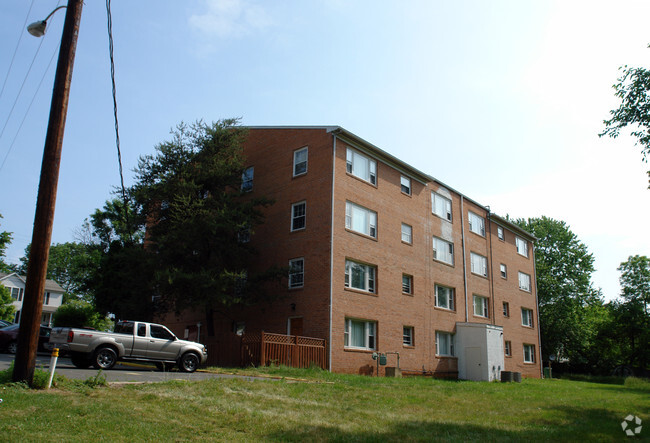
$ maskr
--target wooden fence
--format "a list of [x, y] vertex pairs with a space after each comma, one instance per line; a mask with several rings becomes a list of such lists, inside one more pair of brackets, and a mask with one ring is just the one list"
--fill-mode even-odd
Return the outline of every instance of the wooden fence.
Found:
[[262, 332], [253, 334], [246, 334], [242, 337], [241, 348], [241, 366], [277, 364], [300, 368], [306, 368], [314, 365], [327, 370], [326, 339], [285, 335]]

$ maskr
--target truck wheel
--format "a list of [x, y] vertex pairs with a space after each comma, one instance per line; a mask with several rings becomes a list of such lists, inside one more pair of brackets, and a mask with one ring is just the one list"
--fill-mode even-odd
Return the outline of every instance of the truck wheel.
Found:
[[72, 363], [76, 368], [83, 369], [87, 369], [91, 364], [91, 360], [84, 355], [74, 354], [70, 357]]
[[192, 352], [186, 352], [181, 358], [179, 362], [178, 366], [181, 371], [190, 373], [196, 371], [199, 365], [200, 361], [199, 356]]
[[100, 369], [107, 370], [112, 368], [115, 364], [117, 360], [117, 355], [113, 349], [108, 347], [102, 347], [96, 351], [93, 360], [93, 365], [96, 369]]
[[14, 341], [8, 344], [7, 351], [11, 354], [16, 354], [17, 350], [17, 342]]

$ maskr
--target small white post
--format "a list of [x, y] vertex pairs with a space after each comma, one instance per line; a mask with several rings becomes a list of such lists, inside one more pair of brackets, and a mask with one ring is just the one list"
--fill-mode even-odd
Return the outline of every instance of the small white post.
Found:
[[50, 373], [48, 382], [47, 389], [50, 389], [52, 384], [54, 374], [57, 361], [58, 361], [59, 352], [59, 348], [54, 348], [51, 355], [50, 368]]

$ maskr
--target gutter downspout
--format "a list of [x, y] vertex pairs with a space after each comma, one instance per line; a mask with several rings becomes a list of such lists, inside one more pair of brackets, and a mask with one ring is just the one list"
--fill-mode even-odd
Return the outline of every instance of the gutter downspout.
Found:
[[335, 184], [336, 160], [336, 144], [337, 138], [335, 134], [333, 134], [332, 178], [331, 199], [331, 218], [330, 225], [331, 223], [330, 242], [330, 276], [329, 283], [330, 287], [329, 290], [330, 294], [329, 307], [329, 329], [328, 370], [332, 372], [332, 341], [333, 327], [332, 323], [333, 319], [333, 277], [334, 255], [334, 208], [335, 200], [334, 196]]
[[490, 276], [489, 276], [491, 284], [490, 287], [491, 294], [490, 295], [492, 302], [492, 309], [491, 324], [496, 325], [495, 321], [496, 319], [495, 298], [494, 289], [494, 280], [495, 276], [494, 272], [493, 255], [492, 243], [491, 228], [492, 223], [491, 218], [491, 211], [489, 206], [487, 207], [488, 229], [489, 240], [490, 270]]
[[464, 284], [465, 302], [465, 322], [468, 323], [468, 311], [467, 274], [465, 242], [464, 225], [464, 199], [461, 193], [461, 233], [462, 255]]
[[538, 293], [537, 276], [536, 264], [535, 249], [535, 245], [531, 240], [532, 250], [532, 256], [534, 268], [535, 278], [535, 295], [537, 315], [538, 342], [539, 346], [538, 355], [539, 353], [540, 374], [540, 378], [543, 378], [543, 364], [541, 346], [542, 345], [541, 338], [540, 316], [539, 309]]

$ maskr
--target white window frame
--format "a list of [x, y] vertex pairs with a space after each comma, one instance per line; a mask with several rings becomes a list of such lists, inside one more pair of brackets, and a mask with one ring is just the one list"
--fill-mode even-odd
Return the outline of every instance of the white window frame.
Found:
[[485, 237], [485, 219], [479, 215], [472, 212], [468, 210], [468, 218], [469, 228], [471, 232], [475, 233], [480, 236]]
[[527, 274], [520, 271], [518, 272], [519, 288], [519, 289], [526, 292], [531, 292], [531, 275]]
[[[306, 229], [306, 201], [303, 201], [292, 204], [291, 209], [291, 232], [299, 231]], [[302, 226], [296, 227], [296, 222], [301, 219], [303, 220]], [[301, 213], [297, 213], [297, 210], [302, 206], [304, 211]]]
[[[303, 175], [307, 173], [308, 165], [308, 147], [304, 147], [294, 151], [293, 160], [293, 177]], [[304, 158], [305, 159], [301, 158], [304, 152]], [[304, 166], [304, 170], [303, 168], [302, 164]]]
[[[351, 260], [346, 260], [345, 265], [345, 287], [348, 288], [375, 294], [376, 292], [376, 267]], [[352, 279], [354, 268], [363, 272], [363, 287], [358, 287], [352, 286]]]
[[447, 241], [441, 238], [437, 237], [433, 237], [433, 259], [454, 266], [454, 247], [453, 243]]
[[[347, 148], [346, 157], [346, 171], [351, 174], [373, 185], [377, 186], [377, 162], [373, 159], [351, 148]], [[361, 168], [360, 162], [365, 162], [365, 167]]]
[[400, 178], [400, 188], [402, 193], [406, 195], [411, 195], [411, 180], [410, 178], [403, 175], [401, 175]]
[[413, 347], [414, 345], [414, 328], [411, 326], [403, 326], [403, 344], [404, 346]]
[[500, 266], [500, 272], [501, 276], [503, 279], [507, 279], [507, 267], [505, 264], [501, 263]]
[[413, 276], [411, 275], [406, 274], [402, 274], [402, 293], [405, 294], [413, 295], [414, 291], [413, 282]]
[[486, 277], [488, 276], [487, 271], [487, 257], [481, 255], [470, 251], [471, 271], [474, 274]]
[[[376, 349], [376, 329], [377, 324], [375, 321], [361, 320], [349, 318], [345, 318], [344, 343], [344, 347], [349, 349], [372, 350]], [[355, 329], [351, 328], [353, 323], [362, 324], [364, 329], [363, 346], [355, 346], [351, 344], [356, 337], [352, 337], [352, 334]]]
[[[377, 213], [369, 209], [349, 201], [346, 201], [346, 206], [345, 225], [346, 229], [377, 239]], [[364, 213], [365, 224], [361, 228], [361, 230], [354, 229], [355, 225], [355, 214], [359, 214], [359, 212]]]
[[441, 331], [436, 331], [435, 340], [436, 352], [435, 356], [446, 357], [455, 357], [455, 334], [449, 332]]
[[503, 302], [503, 313], [504, 317], [505, 317], [509, 318], [510, 316], [509, 303], [507, 302]]
[[432, 213], [447, 221], [452, 222], [452, 200], [434, 191], [432, 191]]
[[401, 226], [401, 241], [408, 244], [412, 244], [413, 240], [412, 235], [412, 226], [408, 225], [409, 224], [402, 223]]
[[505, 241], [504, 231], [503, 227], [499, 226], [497, 226], [497, 235], [499, 240], [504, 241]]
[[524, 363], [535, 363], [535, 345], [531, 344], [523, 344], [523, 354], [524, 360], [523, 358]]
[[534, 326], [533, 317], [533, 310], [531, 309], [521, 307], [522, 326], [528, 327], [532, 328]]
[[253, 190], [254, 170], [254, 166], [250, 166], [245, 168], [242, 174], [241, 192], [250, 192]]
[[528, 258], [529, 257], [528, 252], [528, 241], [520, 237], [516, 236], [515, 239], [517, 251], [518, 254]]
[[[436, 284], [435, 287], [435, 306], [439, 308], [451, 311], [455, 311], [455, 292], [454, 288]], [[444, 305], [440, 302], [444, 299]]]
[[505, 340], [504, 343], [504, 355], [507, 357], [511, 357], [512, 355], [512, 345], [510, 340]]
[[289, 274], [288, 283], [290, 289], [300, 288], [304, 287], [304, 259], [302, 256], [301, 258], [291, 259], [289, 262]]
[[487, 297], [475, 294], [473, 296], [473, 312], [474, 316], [485, 318], [489, 318], [489, 300]]

